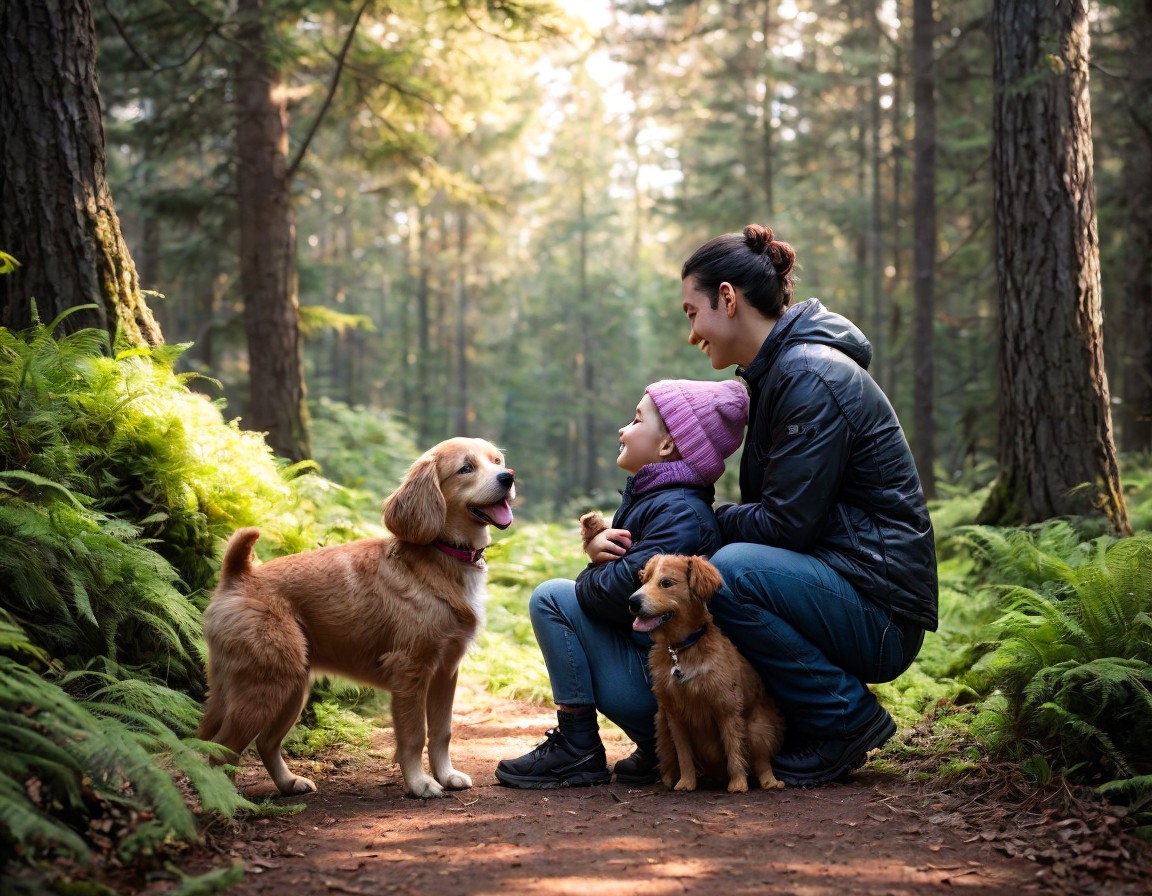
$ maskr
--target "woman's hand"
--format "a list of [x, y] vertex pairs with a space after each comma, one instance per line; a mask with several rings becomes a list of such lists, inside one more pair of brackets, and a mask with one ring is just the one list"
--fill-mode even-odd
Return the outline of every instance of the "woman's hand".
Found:
[[623, 557], [632, 544], [632, 539], [629, 531], [624, 529], [607, 528], [597, 534], [588, 541], [585, 547], [586, 552], [591, 562], [597, 564], [608, 562]]

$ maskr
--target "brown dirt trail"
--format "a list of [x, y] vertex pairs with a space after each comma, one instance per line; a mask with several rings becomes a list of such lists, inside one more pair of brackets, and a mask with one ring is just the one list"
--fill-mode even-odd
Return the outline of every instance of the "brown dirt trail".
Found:
[[[334, 757], [299, 770], [318, 781], [320, 792], [288, 801], [307, 805], [298, 815], [214, 826], [203, 845], [181, 859], [184, 874], [241, 861], [247, 867], [243, 882], [228, 889], [228, 894], [399, 894], [575, 896], [624, 893], [651, 896], [691, 893], [748, 894], [886, 894], [1149, 893], [1147, 855], [1081, 821], [984, 809], [977, 820], [965, 815], [963, 797], [930, 793], [906, 776], [863, 769], [848, 783], [821, 788], [730, 794], [718, 787], [680, 795], [658, 785], [633, 790], [618, 784], [568, 790], [524, 791], [500, 787], [492, 773], [498, 759], [520, 754], [538, 742], [555, 717], [541, 706], [499, 699], [465, 682], [457, 698], [454, 763], [473, 777], [474, 787], [445, 799], [424, 802], [404, 797], [398, 766], [391, 761], [391, 732], [384, 731], [368, 757]], [[246, 755], [238, 783], [252, 796], [270, 793], [271, 785], [255, 757]], [[621, 734], [606, 731], [610, 763], [630, 750]], [[174, 882], [155, 878], [136, 893], [165, 893]]]

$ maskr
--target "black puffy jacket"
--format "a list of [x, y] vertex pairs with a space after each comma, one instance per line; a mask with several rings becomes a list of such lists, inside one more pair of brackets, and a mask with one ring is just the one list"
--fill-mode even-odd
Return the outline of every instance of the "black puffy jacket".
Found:
[[787, 309], [748, 368], [738, 371], [750, 387], [750, 417], [740, 467], [741, 503], [717, 508], [724, 543], [754, 542], [815, 555], [843, 575], [862, 595], [887, 608], [895, 616], [935, 631], [938, 623], [938, 581], [933, 531], [924, 495], [907, 441], [890, 402], [867, 372], [873, 350], [864, 335], [849, 320], [824, 308], [817, 299], [810, 299]]
[[599, 564], [589, 564], [576, 578], [576, 595], [581, 608], [589, 616], [619, 628], [631, 629], [632, 619], [627, 606], [628, 599], [639, 586], [639, 572], [651, 557], [660, 553], [710, 556], [721, 546], [720, 533], [712, 507], [715, 489], [680, 485], [663, 486], [636, 495], [632, 490], [633, 478], [630, 477], [612, 521], [612, 528], [627, 529], [632, 537], [633, 545], [622, 558]]

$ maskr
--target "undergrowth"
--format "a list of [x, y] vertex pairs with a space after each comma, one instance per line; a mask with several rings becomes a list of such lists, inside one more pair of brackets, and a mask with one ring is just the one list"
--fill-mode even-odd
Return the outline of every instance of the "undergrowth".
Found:
[[[238, 527], [259, 524], [264, 534], [257, 549], [266, 557], [382, 531], [372, 518], [380, 501], [316, 475], [314, 465], [290, 466], [274, 457], [261, 436], [224, 420], [221, 407], [192, 391], [172, 367], [182, 347], [113, 351], [105, 332], [87, 329], [55, 339], [56, 320], [16, 334], [0, 327], [0, 863], [58, 855], [83, 861], [93, 853], [129, 862], [196, 835], [195, 812], [257, 811], [208, 760], [214, 748], [193, 739], [204, 687], [200, 615], [213, 588], [223, 540]], [[298, 731], [312, 745], [356, 737], [355, 725], [340, 713], [320, 709]], [[398, 479], [404, 467], [385, 459], [377, 473]], [[339, 688], [319, 689], [319, 703]]]

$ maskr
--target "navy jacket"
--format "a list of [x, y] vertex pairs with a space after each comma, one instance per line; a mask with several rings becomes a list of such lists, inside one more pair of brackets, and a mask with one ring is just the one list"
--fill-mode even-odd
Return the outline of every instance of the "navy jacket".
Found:
[[905, 436], [889, 401], [867, 372], [873, 350], [864, 335], [849, 320], [824, 308], [818, 300], [810, 299], [787, 309], [751, 364], [739, 372], [750, 387], [750, 418], [740, 466], [741, 503], [716, 509], [724, 542], [756, 542], [816, 556], [843, 575], [862, 595], [887, 608], [893, 616], [935, 631], [938, 623], [938, 581], [933, 531], [920, 481]]
[[590, 617], [622, 629], [631, 629], [632, 619], [627, 606], [628, 599], [639, 586], [639, 573], [647, 561], [656, 554], [711, 555], [721, 546], [720, 533], [713, 510], [714, 489], [679, 485], [660, 487], [637, 495], [632, 492], [633, 479], [630, 477], [612, 522], [612, 528], [628, 529], [634, 544], [623, 557], [600, 564], [589, 564], [576, 578], [576, 595], [581, 608]]

